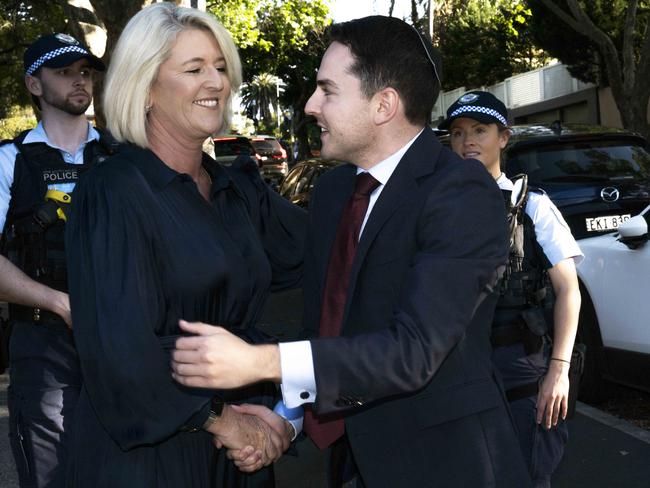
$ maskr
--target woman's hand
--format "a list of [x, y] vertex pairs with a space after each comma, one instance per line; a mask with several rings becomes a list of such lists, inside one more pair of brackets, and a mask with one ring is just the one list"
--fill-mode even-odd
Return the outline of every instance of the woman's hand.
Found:
[[278, 459], [287, 448], [290, 442], [290, 435], [282, 418], [267, 408], [259, 405], [246, 405], [241, 407], [230, 405], [226, 405], [219, 419], [210, 426], [208, 431], [214, 434], [214, 441], [216, 448], [226, 447], [228, 451], [227, 455], [239, 469], [245, 472], [254, 472]]
[[[282, 444], [276, 446], [279, 450], [279, 455], [270, 462], [275, 462], [287, 450], [294, 435], [294, 428], [288, 421], [266, 407], [259, 405], [242, 404], [232, 406], [239, 412], [248, 415], [253, 415], [260, 419], [278, 434]], [[255, 449], [251, 446], [247, 446], [242, 449], [229, 449], [227, 454], [228, 458], [233, 460], [235, 465], [243, 472], [253, 472], [258, 470], [264, 465], [256, 454]]]

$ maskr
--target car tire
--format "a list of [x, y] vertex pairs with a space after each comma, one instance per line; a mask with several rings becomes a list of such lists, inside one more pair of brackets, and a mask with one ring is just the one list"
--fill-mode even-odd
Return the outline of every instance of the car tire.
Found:
[[609, 389], [609, 383], [602, 376], [604, 363], [603, 356], [603, 345], [598, 322], [594, 306], [589, 294], [581, 283], [580, 288], [582, 299], [576, 342], [585, 344], [586, 350], [584, 369], [580, 382], [580, 386], [578, 396], [579, 400], [589, 403], [597, 403], [601, 402], [607, 398]]

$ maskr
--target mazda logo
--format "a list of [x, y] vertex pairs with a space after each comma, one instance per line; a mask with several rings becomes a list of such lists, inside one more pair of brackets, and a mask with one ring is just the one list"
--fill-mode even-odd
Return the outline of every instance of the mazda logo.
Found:
[[619, 199], [620, 195], [620, 193], [618, 189], [611, 187], [606, 187], [601, 190], [600, 195], [602, 200], [606, 202], [615, 202]]

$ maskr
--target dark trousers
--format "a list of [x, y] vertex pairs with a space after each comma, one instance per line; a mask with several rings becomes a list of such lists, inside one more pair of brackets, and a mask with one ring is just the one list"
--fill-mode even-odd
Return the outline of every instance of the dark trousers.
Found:
[[[536, 406], [537, 396], [533, 396], [509, 402], [524, 457], [530, 472], [534, 488], [550, 488], [551, 477], [562, 458], [568, 438], [568, 429], [565, 421], [559, 420], [557, 426], [547, 430], [536, 423], [537, 410]], [[546, 374], [550, 351], [549, 347], [546, 343], [538, 353], [527, 355], [524, 350], [524, 346], [520, 343], [515, 345], [496, 348], [493, 354], [493, 360], [501, 375], [506, 390], [526, 384], [539, 381]]]
[[365, 488], [364, 484], [357, 468], [347, 436], [345, 435], [333, 444], [328, 450], [326, 469], [328, 488]]
[[73, 421], [73, 415], [79, 394], [81, 381], [78, 360], [70, 332], [66, 327], [51, 325], [38, 325], [28, 322], [16, 322], [13, 328], [10, 345], [10, 385], [8, 391], [8, 400], [10, 428], [8, 433], [21, 487], [64, 487], [67, 458], [66, 434]]

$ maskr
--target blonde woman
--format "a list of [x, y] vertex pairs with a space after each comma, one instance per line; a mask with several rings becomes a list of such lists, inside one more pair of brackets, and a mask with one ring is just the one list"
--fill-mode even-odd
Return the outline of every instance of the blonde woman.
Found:
[[84, 381], [73, 438], [68, 485], [83, 487], [147, 487], [273, 486], [273, 473], [269, 467], [251, 475], [242, 473], [222, 449], [216, 451], [213, 444], [254, 454], [244, 458], [269, 466], [288, 447], [290, 429], [285, 420], [259, 405], [255, 415], [246, 415], [231, 403], [270, 403], [275, 392], [269, 383], [230, 393], [184, 388], [172, 381], [167, 351], [179, 334], [179, 319], [219, 323], [250, 342], [265, 340], [252, 328], [270, 287], [285, 288], [300, 280], [304, 214], [266, 187], [259, 177], [256, 165], [243, 160], [225, 170], [201, 151], [204, 139], [228, 126], [230, 98], [241, 82], [240, 60], [230, 35], [210, 14], [161, 2], [141, 10], [127, 25], [115, 49], [106, 80], [105, 105], [108, 127], [116, 139], [124, 143], [121, 151], [88, 174], [79, 186], [67, 233], [68, 254], [76, 257], [70, 271], [71, 306]]

